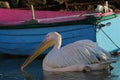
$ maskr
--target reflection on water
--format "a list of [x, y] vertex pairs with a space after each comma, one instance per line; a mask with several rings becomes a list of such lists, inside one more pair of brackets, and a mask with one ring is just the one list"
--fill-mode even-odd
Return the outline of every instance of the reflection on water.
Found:
[[[93, 73], [95, 72], [90, 73], [90, 72], [85, 73], [81, 72], [60, 72], [56, 73], [58, 72], [54, 72], [52, 73], [50, 72], [48, 73], [43, 74], [45, 75], [45, 80], [97, 80], [95, 79], [99, 80], [97, 79], [102, 80], [106, 80], [104, 79], [108, 78], [109, 74], [105, 72], [100, 73], [102, 72]], [[104, 74], [106, 75], [103, 75]], [[98, 75], [99, 75], [99, 76], [98, 77]]]
[[118, 57], [118, 59], [117, 63], [112, 64], [113, 67], [114, 65], [114, 70], [110, 71], [112, 72], [108, 71], [100, 71], [84, 72], [52, 72], [42, 71], [42, 65], [41, 67], [42, 61], [36, 60], [34, 61], [24, 69], [26, 70], [21, 72], [19, 69], [21, 65], [25, 60], [25, 58], [13, 59], [0, 58], [0, 80], [120, 80], [120, 68], [119, 70], [120, 62], [120, 57]]
[[[44, 78], [42, 79], [47, 80], [118, 80], [118, 77], [120, 76], [110, 74], [108, 71], [98, 71], [94, 72], [96, 71], [92, 72], [85, 72], [87, 73], [81, 72], [45, 72], [44, 70], [43, 75], [44, 73]], [[24, 71], [23, 70], [22, 74], [25, 78], [27, 80], [41, 80], [37, 78], [36, 79], [31, 75]]]

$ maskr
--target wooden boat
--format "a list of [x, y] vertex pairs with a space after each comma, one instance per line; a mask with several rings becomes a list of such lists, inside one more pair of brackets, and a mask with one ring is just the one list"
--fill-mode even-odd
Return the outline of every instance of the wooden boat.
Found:
[[[62, 47], [63, 46], [78, 40], [89, 39], [95, 42], [97, 41], [98, 44], [105, 49], [110, 52], [116, 50], [118, 50], [118, 47], [117, 47], [113, 44], [110, 39], [112, 39], [115, 43], [115, 44], [120, 45], [120, 38], [115, 36], [119, 31], [119, 27], [116, 27], [119, 25], [119, 21], [120, 17], [119, 15], [113, 12], [102, 13], [98, 13], [85, 11], [62, 11], [64, 12], [58, 11], [34, 11], [35, 16], [34, 18], [34, 14], [32, 19], [31, 15], [31, 10], [25, 10], [7, 9], [0, 9], [0, 53], [12, 54], [19, 55], [30, 55], [36, 49], [43, 39], [46, 34], [50, 32], [56, 31], [60, 33], [62, 35], [63, 39]], [[108, 23], [109, 22], [112, 24], [108, 27], [104, 27], [102, 26], [106, 26]], [[105, 35], [101, 30], [104, 30], [106, 33]]]

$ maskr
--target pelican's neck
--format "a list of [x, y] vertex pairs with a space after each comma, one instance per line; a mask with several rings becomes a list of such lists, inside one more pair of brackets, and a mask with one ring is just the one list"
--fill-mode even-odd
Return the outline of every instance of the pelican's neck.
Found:
[[58, 50], [56, 49], [60, 49], [61, 45], [62, 42], [61, 37], [57, 37], [59, 38], [55, 39], [55, 44], [53, 49]]
[[45, 62], [46, 60], [47, 59], [48, 59], [54, 56], [56, 51], [59, 49], [60, 49], [62, 41], [61, 38], [62, 37], [55, 39], [55, 43], [52, 49], [46, 56], [44, 59]]
[[61, 48], [61, 44], [62, 42], [61, 37], [59, 37], [55, 39], [55, 43], [52, 49], [48, 54], [49, 55], [54, 54], [57, 50]]

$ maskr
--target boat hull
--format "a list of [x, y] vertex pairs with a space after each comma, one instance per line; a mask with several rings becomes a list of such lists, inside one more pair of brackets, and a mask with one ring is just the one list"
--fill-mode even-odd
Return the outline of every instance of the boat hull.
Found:
[[[39, 28], [35, 27], [37, 28], [33, 28], [17, 29], [0, 29], [0, 53], [12, 54], [19, 55], [30, 55], [38, 46], [44, 38], [47, 33], [56, 31], [60, 33], [62, 36], [63, 41], [62, 42], [62, 46], [63, 46], [70, 43], [74, 42], [78, 40], [88, 39], [94, 41], [96, 40], [96, 36], [95, 27], [94, 29], [93, 25], [86, 25], [82, 24], [84, 25], [75, 25], [59, 26], [55, 27], [57, 26], [51, 27], [41, 27], [38, 25], [36, 25], [40, 27]], [[23, 25], [22, 27], [24, 27]], [[47, 53], [46, 51], [45, 53]]]

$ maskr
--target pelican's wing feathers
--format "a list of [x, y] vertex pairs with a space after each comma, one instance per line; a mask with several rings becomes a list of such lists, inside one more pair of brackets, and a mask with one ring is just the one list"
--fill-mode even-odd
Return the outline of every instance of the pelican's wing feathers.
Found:
[[65, 58], [66, 57], [69, 55], [69, 57], [72, 56], [71, 60], [72, 59], [73, 59], [79, 62], [81, 61], [88, 64], [98, 63], [102, 62], [107, 61], [109, 57], [108, 58], [108, 53], [106, 51], [99, 47], [98, 46], [96, 43], [89, 40], [79, 40], [81, 41], [77, 41], [68, 45], [64, 46], [66, 47], [61, 48], [60, 53], [61, 51], [62, 56], [63, 54]]

